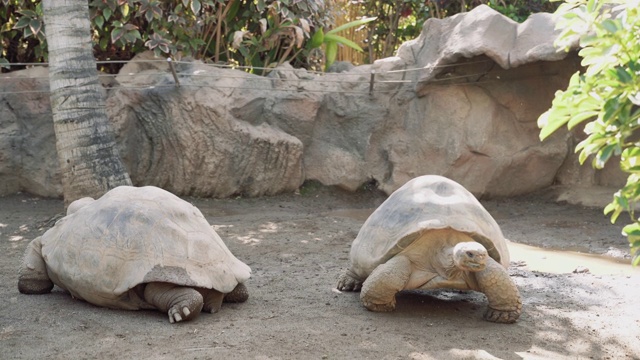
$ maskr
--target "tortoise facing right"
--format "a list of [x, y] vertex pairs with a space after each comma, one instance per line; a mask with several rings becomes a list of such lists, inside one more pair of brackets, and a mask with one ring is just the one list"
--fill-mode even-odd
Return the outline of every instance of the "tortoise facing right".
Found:
[[487, 298], [489, 306], [483, 317], [490, 322], [514, 323], [521, 314], [522, 302], [518, 289], [508, 274], [509, 256], [506, 241], [497, 223], [475, 197], [461, 185], [443, 176], [427, 175], [411, 180], [397, 190], [371, 214], [362, 227], [352, 245], [350, 253], [350, 268], [340, 276], [337, 286], [338, 290], [361, 291], [360, 298], [366, 308], [373, 311], [390, 311], [395, 309], [395, 294], [403, 290], [448, 288], [483, 292]]

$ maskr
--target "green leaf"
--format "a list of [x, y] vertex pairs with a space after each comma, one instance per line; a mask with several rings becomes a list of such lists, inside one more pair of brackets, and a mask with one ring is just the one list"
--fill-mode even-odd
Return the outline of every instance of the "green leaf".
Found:
[[334, 63], [337, 55], [337, 50], [338, 46], [337, 42], [329, 41], [330, 42], [326, 42], [325, 59], [325, 71]]
[[171, 51], [170, 50], [167, 44], [159, 44], [158, 47], [163, 53], [167, 54]]
[[633, 81], [633, 77], [628, 73], [626, 69], [620, 66], [617, 66], [615, 70], [618, 80], [623, 83], [629, 83]]
[[598, 115], [600, 111], [596, 111], [592, 110], [593, 111], [585, 111], [576, 113], [576, 114], [569, 118], [567, 125], [568, 129], [572, 129], [577, 125], [586, 120], [594, 117]]
[[622, 230], [627, 236], [637, 238], [633, 241], [637, 240], [640, 240], [640, 224], [636, 222], [628, 225], [624, 226]]
[[632, 173], [640, 171], [640, 148], [635, 147], [631, 147], [626, 149], [622, 152], [621, 161], [621, 169], [628, 173]]
[[559, 114], [558, 111], [554, 111], [554, 109], [550, 109], [541, 115], [540, 116], [537, 121], [538, 125], [541, 129], [540, 136], [539, 134], [540, 140], [544, 140], [549, 136], [567, 123], [569, 119], [569, 116], [563, 114]]
[[607, 123], [611, 120], [618, 111], [620, 109], [620, 105], [619, 100], [616, 96], [612, 98], [608, 99], [605, 103], [603, 107], [604, 111], [604, 113], [602, 117], [602, 120]]
[[626, 197], [618, 196], [615, 199], [616, 202], [619, 207], [623, 210], [628, 210], [630, 209], [628, 200]]
[[317, 48], [321, 46], [323, 44], [324, 40], [324, 33], [322, 29], [323, 28], [319, 28], [313, 35], [308, 43], [308, 48], [311, 49]]
[[236, 16], [239, 10], [241, 3], [241, 1], [233, 1], [233, 2], [230, 9], [228, 11], [226, 18], [227, 22], [231, 22]]
[[199, 15], [200, 10], [201, 8], [201, 4], [199, 0], [192, 0], [191, 3], [191, 9], [195, 15]]
[[326, 35], [333, 34], [344, 30], [353, 27], [365, 24], [372, 21], [377, 19], [377, 17], [369, 17], [357, 20], [356, 20], [342, 25], [327, 32]]
[[584, 48], [596, 45], [602, 41], [600, 37], [593, 33], [594, 34], [588, 34], [580, 38], [580, 46]]
[[151, 11], [146, 11], [144, 15], [146, 20], [148, 21], [146, 22], [151, 22], [153, 20], [154, 16], [153, 12]]
[[114, 43], [120, 39], [124, 34], [125, 33], [125, 29], [121, 27], [117, 27], [119, 28], [114, 28], [111, 33], [111, 42]]
[[38, 17], [37, 13], [31, 10], [21, 10], [17, 12], [27, 17], [32, 18], [36, 18]]
[[627, 158], [636, 157], [640, 158], [640, 148], [636, 147], [631, 147], [625, 149], [622, 154], [623, 158]]
[[141, 35], [139, 31], [137, 30], [131, 30], [133, 31], [129, 31], [124, 35], [124, 39], [129, 43], [134, 43], [138, 40], [141, 40]]
[[40, 20], [38, 19], [33, 19], [29, 22], [29, 26], [32, 32], [37, 35], [40, 31], [42, 28], [42, 24]]
[[104, 20], [103, 16], [99, 15], [95, 17], [94, 21], [96, 25], [99, 29], [103, 29], [102, 28], [104, 24]]
[[29, 26], [29, 24], [31, 20], [31, 18], [27, 17], [21, 17], [13, 28], [16, 29], [22, 29]]
[[608, 213], [613, 212], [613, 214], [611, 214], [611, 224], [615, 223], [620, 214], [622, 213], [623, 209], [615, 204], [611, 202], [605, 209], [605, 214], [610, 214]]
[[359, 45], [352, 41], [339, 35], [331, 34], [328, 32], [324, 37], [324, 41], [326, 42], [330, 42], [342, 44], [361, 52], [363, 52], [363, 50]]
[[103, 9], [102, 13], [104, 17], [105, 21], [108, 21], [112, 14], [112, 10], [108, 7]]
[[619, 29], [618, 22], [610, 19], [606, 19], [601, 23], [602, 27], [610, 33], [616, 33]]
[[597, 154], [594, 160], [594, 164], [593, 167], [597, 169], [602, 169], [606, 163], [611, 157], [614, 153], [617, 148], [617, 144], [611, 144], [602, 148]]
[[99, 42], [99, 45], [100, 47], [103, 51], [106, 50], [109, 42], [109, 38], [107, 37], [102, 37]]

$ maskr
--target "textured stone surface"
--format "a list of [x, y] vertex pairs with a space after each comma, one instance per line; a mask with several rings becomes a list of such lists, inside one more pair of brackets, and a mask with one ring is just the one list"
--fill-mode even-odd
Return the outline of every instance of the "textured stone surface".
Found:
[[[181, 195], [224, 197], [235, 195], [257, 196], [295, 191], [304, 181], [302, 169], [302, 143], [296, 138], [265, 123], [255, 125], [233, 116], [233, 102], [240, 93], [233, 89], [217, 88], [213, 83], [214, 88], [200, 89], [198, 79], [184, 78], [179, 89], [172, 86], [155, 88], [143, 91], [122, 89], [114, 90], [108, 101], [109, 114], [115, 126], [119, 141], [123, 145], [119, 151], [128, 168], [133, 182], [138, 185], [154, 185]], [[261, 103], [259, 99], [252, 97], [255, 103]], [[259, 111], [253, 115], [260, 117]]]
[[[262, 77], [231, 69], [221, 69], [196, 62], [175, 64], [181, 86], [177, 88], [166, 62], [143, 54], [127, 65], [109, 86], [108, 110], [119, 140], [122, 155], [136, 185], [157, 185], [180, 195], [227, 197], [236, 194], [255, 196], [295, 190], [305, 179], [354, 190], [365, 184], [375, 184], [389, 194], [415, 176], [438, 173], [459, 182], [476, 195], [486, 197], [519, 195], [557, 184], [620, 186], [625, 176], [613, 164], [600, 173], [579, 165], [572, 149], [582, 136], [579, 130], [571, 134], [561, 131], [540, 143], [536, 118], [549, 107], [556, 90], [565, 88], [569, 77], [580, 68], [576, 53], [557, 52], [553, 47], [554, 25], [550, 14], [536, 14], [520, 25], [483, 5], [471, 11], [444, 19], [431, 19], [425, 23], [421, 36], [402, 45], [395, 56], [339, 72], [320, 75], [284, 65]], [[32, 96], [4, 95], [0, 100], [0, 194], [22, 190], [45, 196], [60, 195], [60, 188], [48, 96], [37, 94]], [[19, 89], [34, 89], [34, 80], [19, 80]], [[371, 92], [370, 82], [373, 72], [376, 81]], [[18, 71], [11, 76], [33, 76]]]
[[56, 152], [52, 117], [48, 91], [48, 70], [43, 67], [36, 67], [28, 69], [0, 75], [0, 195], [8, 194], [22, 191], [46, 197], [55, 197], [62, 194], [61, 177], [58, 171], [58, 162]]
[[[353, 190], [364, 182], [375, 180], [384, 191], [390, 193], [413, 177], [425, 174], [441, 174], [456, 180], [479, 196], [507, 196], [525, 193], [551, 185], [570, 151], [570, 135], [563, 131], [542, 143], [538, 139], [537, 117], [549, 107], [555, 91], [566, 86], [569, 76], [579, 68], [579, 62], [575, 55], [557, 51], [553, 48], [554, 26], [550, 14], [536, 14], [522, 24], [518, 24], [485, 6], [479, 6], [470, 12], [443, 19], [431, 19], [425, 23], [422, 34], [416, 39], [405, 43], [394, 57], [376, 61], [373, 65], [361, 66], [343, 74], [345, 78], [340, 90], [325, 97], [310, 146], [305, 150], [305, 169], [308, 178]], [[369, 73], [376, 71], [375, 94], [367, 97]], [[359, 85], [347, 87], [346, 75]], [[356, 89], [360, 95], [345, 93]]]

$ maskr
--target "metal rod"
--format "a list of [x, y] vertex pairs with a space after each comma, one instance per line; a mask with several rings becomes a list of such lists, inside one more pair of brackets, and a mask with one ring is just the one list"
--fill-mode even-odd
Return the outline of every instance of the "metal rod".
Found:
[[176, 87], [180, 87], [179, 78], [178, 80], [177, 74], [175, 70], [175, 68], [171, 58], [167, 58], [167, 61], [171, 70], [172, 74], [176, 84]]
[[371, 70], [370, 82], [369, 89], [369, 94], [372, 95], [373, 93], [375, 77], [375, 70]]

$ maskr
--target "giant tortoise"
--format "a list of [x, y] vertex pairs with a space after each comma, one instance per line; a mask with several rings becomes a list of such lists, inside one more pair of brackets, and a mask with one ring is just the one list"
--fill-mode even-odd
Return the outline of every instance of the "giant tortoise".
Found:
[[249, 297], [244, 282], [250, 277], [251, 269], [232, 254], [198, 209], [189, 203], [162, 189], [150, 186], [142, 187], [121, 186], [111, 190], [98, 199], [84, 198], [69, 204], [66, 216], [57, 221], [55, 225], [28, 245], [19, 277], [18, 286], [20, 292], [27, 294], [49, 293], [55, 284], [77, 298], [99, 306], [121, 309], [155, 309], [168, 313], [170, 323], [193, 319], [202, 311], [215, 312], [220, 309], [222, 302], [243, 302]]
[[474, 196], [461, 185], [445, 177], [433, 175], [425, 175], [411, 180], [394, 192], [366, 220], [352, 244], [350, 252], [350, 268], [340, 276], [337, 286], [338, 290], [361, 291], [360, 298], [366, 308], [373, 311], [392, 311], [396, 305], [395, 295], [403, 290], [447, 288], [478, 291], [485, 294], [489, 304], [484, 316], [486, 320], [503, 323], [514, 323], [521, 314], [522, 303], [519, 291], [507, 271], [510, 262], [506, 241], [498, 224]]

